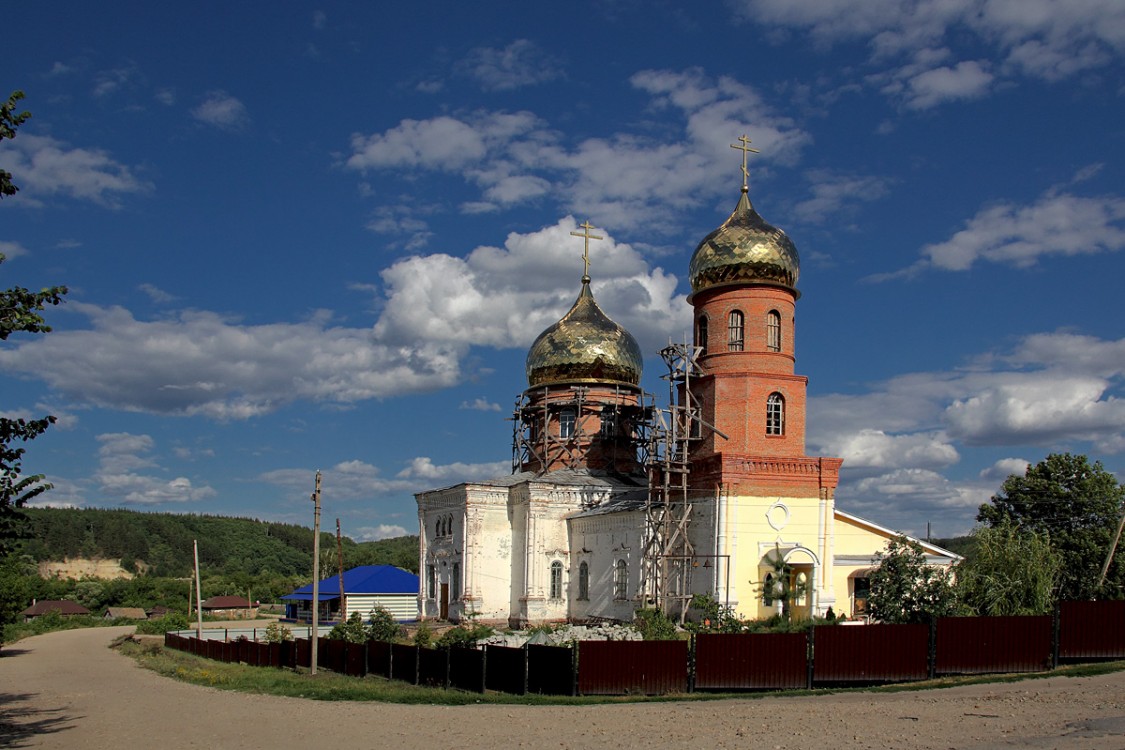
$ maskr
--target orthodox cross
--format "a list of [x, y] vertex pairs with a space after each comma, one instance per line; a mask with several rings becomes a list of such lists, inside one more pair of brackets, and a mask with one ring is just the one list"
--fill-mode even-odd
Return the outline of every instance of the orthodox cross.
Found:
[[584, 265], [584, 272], [583, 279], [589, 281], [589, 243], [590, 239], [599, 240], [605, 239], [601, 236], [590, 234], [590, 230], [594, 228], [587, 219], [584, 223], [578, 226], [584, 231], [572, 231], [570, 235], [584, 238], [584, 251], [583, 255]]
[[748, 164], [747, 159], [749, 153], [760, 153], [758, 150], [749, 146], [750, 140], [745, 134], [738, 138], [740, 145], [731, 144], [730, 147], [734, 149], [741, 150], [743, 153], [742, 165], [741, 169], [743, 177], [743, 191], [748, 190]]

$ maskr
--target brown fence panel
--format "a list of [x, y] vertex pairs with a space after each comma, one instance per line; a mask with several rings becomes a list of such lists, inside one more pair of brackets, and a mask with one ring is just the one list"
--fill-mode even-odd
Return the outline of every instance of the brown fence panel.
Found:
[[366, 644], [362, 643], [349, 643], [345, 644], [344, 673], [349, 676], [358, 677], [363, 677], [367, 674], [366, 667]]
[[391, 644], [391, 678], [415, 684], [418, 682], [418, 647], [412, 645], [398, 644]]
[[688, 642], [680, 640], [670, 641], [583, 641], [578, 644], [578, 692], [583, 695], [654, 694], [683, 693], [688, 690]]
[[936, 674], [966, 674], [1045, 671], [1051, 668], [1052, 654], [1053, 618], [1049, 616], [1004, 616], [1000, 617], [960, 617], [938, 618], [936, 629]]
[[1060, 603], [1059, 642], [1059, 658], [1070, 660], [1125, 658], [1125, 600], [1113, 601], [1069, 601]]
[[311, 668], [311, 647], [309, 639], [299, 639], [295, 641], [294, 666], [299, 667]]
[[517, 648], [487, 645], [486, 649], [485, 670], [485, 684], [487, 689], [521, 695], [525, 693], [527, 688], [527, 651], [523, 648]]
[[847, 625], [821, 626], [813, 628], [813, 684], [848, 682], [859, 683], [886, 682], [901, 682], [926, 679], [928, 675], [929, 637], [929, 626], [921, 624], [899, 625]]
[[382, 641], [372, 640], [367, 642], [367, 673], [378, 675], [385, 678], [391, 678], [391, 643]]
[[234, 657], [231, 661], [251, 664], [251, 648], [252, 642], [247, 639], [239, 639], [230, 643], [234, 652]]
[[762, 633], [758, 634], [701, 634], [696, 637], [695, 664], [695, 689], [772, 689], [803, 688], [807, 686], [807, 635], [803, 633]]
[[572, 695], [574, 691], [574, 676], [573, 649], [565, 647], [529, 644], [525, 647], [527, 651], [527, 693], [559, 695]]
[[456, 647], [449, 650], [449, 683], [451, 687], [463, 690], [482, 693], [485, 691], [485, 651], [473, 648], [462, 648]]
[[448, 686], [449, 664], [448, 649], [441, 649], [419, 648], [418, 653], [418, 684], [427, 686], [444, 688]]
[[341, 674], [345, 673], [346, 665], [346, 641], [336, 639], [320, 638], [319, 642], [318, 663], [323, 668]]

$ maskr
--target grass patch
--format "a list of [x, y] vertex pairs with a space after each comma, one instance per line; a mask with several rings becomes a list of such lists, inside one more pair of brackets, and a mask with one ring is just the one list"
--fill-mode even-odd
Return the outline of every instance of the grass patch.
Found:
[[375, 676], [359, 679], [321, 670], [315, 677], [304, 671], [219, 662], [172, 649], [166, 649], [157, 639], [139, 639], [127, 635], [115, 640], [111, 647], [136, 660], [142, 666], [165, 676], [188, 683], [232, 691], [330, 701], [360, 701], [411, 704], [446, 705], [502, 704], [541, 705], [587, 705], [628, 702], [695, 701], [821, 695], [848, 692], [894, 692], [936, 689], [983, 683], [1002, 683], [1044, 678], [1093, 676], [1125, 670], [1125, 661], [1063, 666], [1051, 672], [947, 677], [929, 681], [871, 687], [841, 688], [744, 693], [697, 693], [662, 696], [570, 696], [518, 695], [492, 692], [481, 694], [416, 686]]

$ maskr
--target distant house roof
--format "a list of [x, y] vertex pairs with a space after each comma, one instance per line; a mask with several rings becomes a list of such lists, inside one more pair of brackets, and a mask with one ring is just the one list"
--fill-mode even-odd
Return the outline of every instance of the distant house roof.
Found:
[[142, 620], [147, 619], [147, 614], [143, 608], [135, 607], [108, 607], [105, 615], [107, 619], [125, 618]]
[[251, 608], [250, 602], [245, 597], [237, 596], [216, 596], [204, 600], [201, 604], [202, 609], [206, 610], [211, 609], [246, 609]]
[[21, 616], [28, 617], [35, 617], [44, 615], [52, 611], [56, 611], [63, 615], [86, 615], [90, 614], [89, 610], [73, 601], [63, 600], [43, 600], [35, 603], [20, 613]]
[[[372, 565], [353, 568], [344, 572], [344, 585], [345, 595], [382, 594], [402, 594], [417, 595], [419, 588], [419, 579], [417, 575], [391, 565]], [[321, 581], [319, 585], [319, 601], [327, 601], [339, 599], [339, 576], [332, 576]], [[313, 585], [310, 583], [281, 598], [285, 600], [300, 600], [311, 601]]]

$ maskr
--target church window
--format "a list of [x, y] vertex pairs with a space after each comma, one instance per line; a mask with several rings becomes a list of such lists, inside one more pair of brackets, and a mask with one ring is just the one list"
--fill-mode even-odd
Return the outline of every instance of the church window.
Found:
[[771, 352], [780, 352], [782, 347], [781, 330], [781, 318], [779, 313], [775, 310], [771, 310], [767, 315], [767, 350]]
[[436, 583], [436, 579], [437, 575], [435, 566], [431, 564], [432, 565], [427, 565], [427, 573], [426, 577], [427, 581], [427, 598], [431, 599], [435, 599]]
[[784, 434], [784, 399], [781, 394], [775, 392], [768, 397], [767, 403], [766, 426], [766, 435], [772, 435], [779, 436]]
[[614, 575], [614, 598], [617, 600], [623, 600], [627, 599], [628, 579], [628, 567], [625, 560], [619, 559], [616, 564]]
[[603, 407], [601, 414], [601, 418], [600, 431], [603, 437], [614, 437], [617, 433], [617, 414], [616, 410], [610, 407]]
[[744, 316], [741, 311], [735, 310], [730, 312], [728, 320], [728, 351], [744, 351]]
[[852, 578], [853, 592], [853, 615], [864, 615], [867, 611], [867, 604], [870, 594], [870, 584], [868, 578]]
[[460, 598], [460, 563], [454, 562], [452, 566], [450, 589], [450, 597], [455, 600]]
[[562, 582], [563, 566], [560, 561], [555, 561], [551, 564], [550, 571], [550, 599], [558, 600], [562, 598]]
[[435, 527], [435, 534], [438, 538], [444, 536], [443, 528], [444, 524], [444, 518], [440, 517], [436, 520]]
[[762, 591], [763, 593], [763, 604], [770, 607], [774, 601], [772, 597], [775, 587], [775, 580], [774, 575], [771, 573], [766, 575], [763, 585]]
[[445, 530], [447, 536], [453, 536], [453, 516], [449, 515], [446, 519], [446, 523]]
[[564, 438], [568, 438], [573, 436], [575, 432], [576, 416], [574, 409], [567, 408], [562, 410], [559, 415], [560, 427], [560, 437]]
[[589, 601], [589, 567], [587, 562], [583, 561], [579, 567], [578, 600]]
[[700, 350], [700, 356], [707, 354], [708, 338], [708, 318], [704, 315], [699, 318], [697, 329], [696, 345]]

